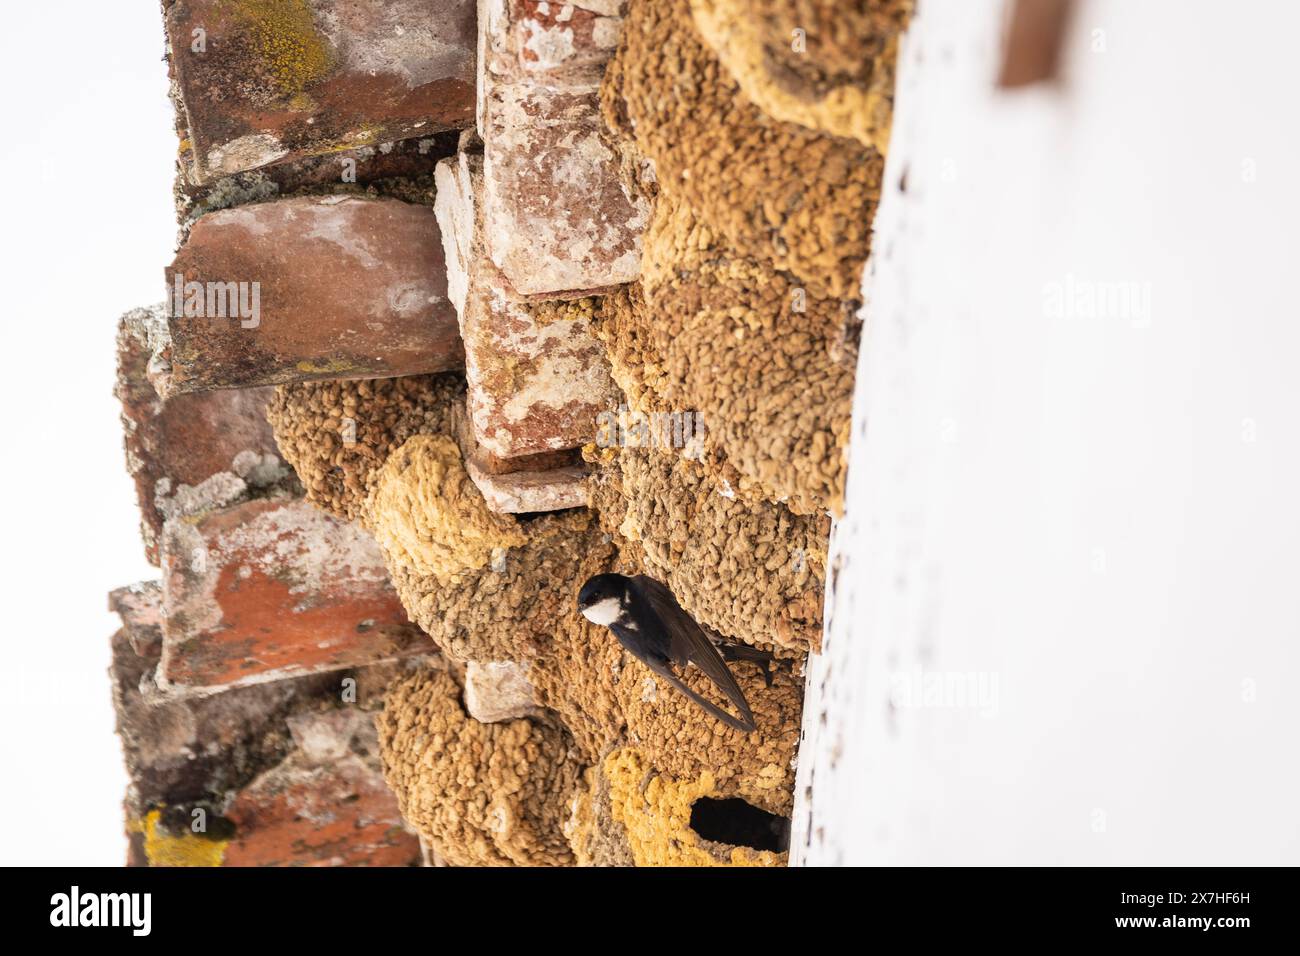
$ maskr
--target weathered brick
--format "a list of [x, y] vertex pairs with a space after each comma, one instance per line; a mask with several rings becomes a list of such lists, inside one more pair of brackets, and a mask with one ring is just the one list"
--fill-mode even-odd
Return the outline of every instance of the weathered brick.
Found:
[[119, 325], [117, 396], [120, 400], [128, 472], [135, 481], [141, 516], [141, 531], [149, 561], [158, 565], [158, 540], [165, 519], [191, 513], [202, 508], [230, 504], [251, 492], [293, 483], [292, 471], [279, 454], [264, 411], [274, 390], [267, 388], [218, 391], [159, 398], [147, 375], [151, 352], [147, 339], [149, 327], [166, 321], [162, 307], [129, 312]]
[[[331, 196], [293, 198], [213, 212], [198, 219], [167, 273], [168, 339], [160, 342], [154, 381], [164, 394], [218, 388], [243, 387], [328, 378], [370, 378], [440, 371], [460, 367], [463, 357], [454, 308], [447, 299], [446, 272], [437, 220], [432, 209], [389, 199]], [[235, 317], [221, 317], [219, 290], [239, 292], [241, 308]]]
[[133, 655], [143, 660], [156, 662], [161, 653], [162, 637], [162, 594], [159, 581], [142, 582], [117, 589], [109, 594], [109, 610], [119, 616], [123, 625], [123, 635]]
[[401, 826], [396, 802], [383, 783], [373, 722], [390, 682], [410, 666], [439, 666], [436, 656], [232, 688], [210, 696], [178, 698], [160, 694], [153, 680], [162, 647], [162, 590], [154, 581], [113, 591], [108, 603], [121, 617], [123, 627], [114, 638], [111, 673], [116, 720], [130, 782], [124, 803], [129, 841], [127, 865], [412, 865], [419, 857], [419, 844]]
[[501, 459], [478, 444], [474, 437], [464, 406], [455, 409], [452, 428], [468, 474], [482, 495], [488, 508], [499, 513], [521, 514], [546, 512], [587, 506], [586, 468], [582, 463], [580, 449], [567, 449]]
[[450, 298], [458, 310], [465, 349], [469, 412], [475, 441], [492, 455], [503, 459], [581, 446], [593, 438], [598, 414], [615, 403], [615, 393], [604, 351], [589, 329], [593, 301], [553, 302], [526, 301], [518, 296], [485, 253], [482, 242], [484, 217], [482, 160], [464, 152], [437, 165], [437, 197], [435, 207], [443, 234]]
[[166, 13], [173, 76], [190, 135], [182, 151], [193, 155], [190, 177], [199, 182], [293, 158], [397, 140], [468, 125], [473, 119], [475, 75], [475, 13], [473, 0], [175, 0]]
[[639, 274], [641, 233], [648, 214], [643, 198], [630, 194], [620, 178], [617, 155], [604, 141], [597, 92], [605, 63], [618, 43], [621, 5], [603, 0], [579, 4], [518, 0], [479, 0], [478, 128], [485, 145], [484, 222], [488, 254], [521, 296], [580, 294], [631, 281]]
[[425, 654], [434, 648], [428, 637], [409, 621], [390, 583], [377, 543], [359, 527], [328, 515], [299, 500], [253, 500], [197, 518], [173, 519], [164, 528], [162, 559], [164, 579], [164, 637], [158, 684], [170, 693], [201, 692]]
[[111, 676], [117, 726], [130, 782], [126, 801], [128, 816], [139, 818], [155, 807], [212, 799], [230, 789], [240, 787], [262, 769], [283, 760], [293, 745], [284, 719], [295, 708], [327, 694], [339, 699], [337, 675], [319, 675], [240, 688], [209, 697], [171, 700], [160, 697], [153, 682], [162, 649], [162, 593], [156, 581], [115, 590], [110, 596], [110, 608], [121, 616], [124, 628], [113, 638]]
[[385, 784], [379, 764], [377, 736], [369, 714], [345, 709], [316, 714], [300, 714], [289, 720], [297, 750], [280, 765], [270, 770], [239, 792], [223, 816], [234, 825], [234, 835], [225, 848], [223, 861], [226, 866], [401, 866], [417, 864], [422, 857], [417, 836], [405, 828], [395, 797]]
[[470, 661], [466, 667], [464, 687], [464, 701], [467, 712], [478, 721], [486, 723], [510, 720], [539, 715], [541, 711], [537, 704], [535, 691], [528, 677], [528, 665], [510, 661]]
[[479, 467], [476, 460], [472, 458], [466, 461], [467, 472], [483, 496], [488, 508], [499, 513], [521, 514], [547, 512], [588, 506], [588, 497], [585, 483], [586, 471], [582, 466], [574, 465], [542, 471], [519, 471], [503, 474], [493, 474]]

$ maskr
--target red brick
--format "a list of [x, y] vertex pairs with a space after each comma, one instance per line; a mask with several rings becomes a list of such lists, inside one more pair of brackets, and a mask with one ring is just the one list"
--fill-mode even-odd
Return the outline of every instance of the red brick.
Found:
[[[460, 367], [464, 360], [453, 305], [448, 301], [442, 243], [433, 209], [394, 200], [332, 196], [294, 198], [218, 211], [199, 218], [166, 274], [169, 336], [157, 363], [167, 368], [153, 377], [163, 394], [330, 378], [355, 379], [436, 372]], [[190, 283], [241, 283], [246, 319], [177, 315], [177, 279]]]
[[601, 289], [634, 280], [640, 272], [640, 236], [649, 212], [642, 198], [631, 195], [620, 178], [618, 158], [603, 140], [598, 91], [604, 66], [615, 47], [621, 24], [618, 4], [603, 0], [580, 4], [514, 0], [482, 0], [479, 19], [480, 42], [478, 128], [484, 143], [484, 208], [485, 244], [491, 258], [519, 294], [549, 296]]
[[119, 615], [122, 622], [124, 635], [133, 655], [147, 661], [156, 661], [161, 654], [162, 634], [162, 592], [158, 582], [150, 581], [124, 587], [111, 592], [109, 596], [109, 610]]
[[147, 326], [166, 322], [162, 308], [136, 310], [124, 316], [119, 328], [117, 396], [121, 402], [128, 472], [135, 481], [146, 553], [151, 563], [158, 565], [158, 540], [166, 517], [187, 514], [206, 506], [231, 504], [253, 490], [292, 482], [292, 471], [280, 456], [264, 411], [273, 391], [267, 388], [176, 395], [166, 400], [160, 399], [147, 375], [151, 351], [147, 341]]
[[281, 761], [292, 746], [285, 718], [293, 709], [313, 706], [322, 699], [340, 700], [340, 682], [335, 674], [318, 675], [239, 688], [207, 697], [168, 699], [158, 694], [153, 681], [162, 649], [162, 594], [156, 581], [115, 590], [110, 596], [110, 607], [122, 617], [123, 629], [113, 638], [111, 674], [116, 723], [130, 781], [126, 802], [129, 817], [138, 819], [156, 807], [182, 804], [188, 801], [219, 800], [226, 791], [243, 785], [256, 770]]
[[163, 650], [158, 683], [168, 693], [200, 692], [426, 654], [433, 649], [432, 641], [408, 619], [390, 583], [377, 543], [359, 527], [328, 515], [299, 500], [254, 500], [196, 518], [173, 519], [166, 524], [163, 541], [164, 607]]
[[[166, 13], [172, 68], [189, 131], [187, 150], [195, 158], [189, 175], [196, 183], [289, 159], [428, 134], [472, 123], [475, 94], [475, 0], [177, 0]], [[195, 30], [203, 30], [205, 49], [195, 50]]]
[[378, 748], [370, 716], [354, 709], [303, 715], [290, 719], [298, 751], [238, 793], [224, 817], [235, 827], [234, 837], [225, 848], [224, 866], [401, 866], [417, 864], [422, 858], [418, 838], [406, 829], [395, 798], [385, 784], [378, 763]]
[[[124, 803], [129, 841], [128, 865], [215, 862], [225, 865], [411, 865], [419, 856], [419, 845], [401, 826], [396, 803], [384, 785], [372, 717], [392, 680], [411, 666], [437, 665], [435, 656], [231, 688], [205, 696], [160, 695], [153, 681], [161, 650], [162, 593], [155, 581], [113, 591], [109, 606], [121, 616], [123, 627], [114, 638], [111, 673], [116, 720], [130, 782]], [[202, 809], [211, 852], [203, 852], [191, 829], [197, 809]]]
[[492, 455], [502, 459], [579, 447], [594, 438], [597, 414], [615, 403], [615, 392], [604, 350], [589, 330], [590, 308], [584, 312], [579, 303], [561, 304], [526, 301], [519, 297], [485, 253], [483, 245], [483, 167], [480, 158], [464, 153], [439, 163], [435, 176], [438, 191], [435, 205], [443, 235], [448, 271], [449, 295], [459, 311], [462, 337], [465, 346], [469, 412], [475, 441]]

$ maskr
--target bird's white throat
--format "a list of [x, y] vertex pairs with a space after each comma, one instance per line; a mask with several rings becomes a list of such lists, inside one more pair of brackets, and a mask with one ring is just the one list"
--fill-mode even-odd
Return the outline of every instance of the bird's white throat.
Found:
[[615, 597], [608, 597], [582, 609], [582, 614], [591, 622], [604, 627], [609, 627], [621, 616], [622, 610], [620, 601]]

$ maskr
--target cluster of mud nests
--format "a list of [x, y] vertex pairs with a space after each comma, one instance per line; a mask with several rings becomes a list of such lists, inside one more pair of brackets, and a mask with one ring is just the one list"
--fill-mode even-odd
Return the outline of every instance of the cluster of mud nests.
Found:
[[[895, 52], [912, 3], [811, 0], [632, 0], [600, 93], [608, 140], [629, 183], [652, 203], [639, 281], [594, 299], [589, 318], [628, 416], [644, 421], [689, 410], [704, 423], [689, 443], [641, 442], [586, 447], [588, 507], [536, 516], [490, 511], [465, 467], [463, 376], [457, 373], [368, 382], [333, 382], [280, 387], [270, 414], [278, 441], [317, 506], [365, 525], [379, 540], [403, 604], [443, 652], [445, 666], [408, 675], [392, 686], [377, 724], [386, 775], [409, 822], [449, 864], [781, 865], [785, 860], [806, 653], [819, 639], [830, 519], [842, 501], [863, 272], [888, 138]], [[665, 583], [698, 621], [731, 640], [774, 651], [771, 686], [753, 664], [732, 665], [757, 719], [755, 733], [730, 730], [667, 686], [575, 610], [575, 595], [588, 576], [608, 570], [647, 574]], [[471, 714], [466, 683], [489, 666], [512, 673], [525, 696], [516, 716], [486, 722]], [[705, 678], [687, 676], [698, 693], [715, 694]]]

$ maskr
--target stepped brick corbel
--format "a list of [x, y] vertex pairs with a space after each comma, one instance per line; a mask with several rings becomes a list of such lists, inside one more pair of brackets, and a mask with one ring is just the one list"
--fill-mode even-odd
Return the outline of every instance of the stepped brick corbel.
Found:
[[113, 591], [109, 603], [124, 625], [113, 640], [112, 679], [114, 704], [130, 782], [125, 801], [130, 865], [412, 865], [421, 857], [418, 838], [403, 825], [395, 798], [382, 781], [373, 718], [385, 688], [404, 665], [381, 665], [269, 682], [200, 697], [176, 697], [159, 693], [154, 678], [164, 642], [161, 587], [154, 581]]
[[[478, 155], [462, 153], [437, 164], [435, 207], [442, 233], [448, 267], [448, 294], [458, 311], [465, 348], [469, 414], [474, 441], [486, 455], [496, 459], [512, 459], [579, 447], [594, 438], [599, 413], [617, 404], [602, 346], [589, 331], [594, 299], [543, 302], [523, 300], [489, 258], [484, 247], [483, 161]], [[485, 488], [484, 476], [503, 471], [481, 465], [470, 470], [494, 510], [515, 510]], [[515, 487], [541, 489], [547, 482], [519, 479]], [[572, 485], [572, 474], [557, 475], [554, 483]], [[574, 497], [568, 508], [583, 504], [581, 497]]]

